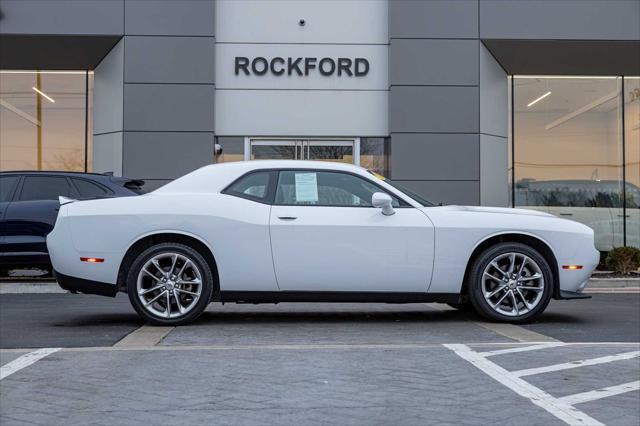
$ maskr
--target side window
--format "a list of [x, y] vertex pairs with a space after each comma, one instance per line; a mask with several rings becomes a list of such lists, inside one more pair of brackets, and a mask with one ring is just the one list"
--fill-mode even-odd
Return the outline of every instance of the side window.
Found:
[[235, 182], [224, 191], [224, 193], [260, 202], [268, 202], [270, 198], [270, 185], [271, 177], [274, 172], [266, 171], [262, 172], [255, 172], [244, 176]]
[[65, 177], [39, 176], [27, 176], [24, 181], [20, 197], [20, 201], [42, 200], [57, 200], [59, 196], [63, 196], [70, 197], [72, 191], [70, 185]]
[[[279, 175], [275, 204], [284, 205], [305, 205], [351, 207], [372, 207], [371, 201], [373, 193], [385, 191], [367, 180], [347, 173], [314, 171], [298, 170], [294, 171], [282, 171]], [[400, 206], [399, 200], [392, 195], [394, 208]]]
[[101, 186], [89, 181], [84, 179], [72, 178], [74, 184], [78, 190], [81, 198], [98, 198], [108, 196], [114, 193]]
[[0, 202], [7, 202], [11, 201], [13, 191], [19, 179], [19, 176], [0, 176]]

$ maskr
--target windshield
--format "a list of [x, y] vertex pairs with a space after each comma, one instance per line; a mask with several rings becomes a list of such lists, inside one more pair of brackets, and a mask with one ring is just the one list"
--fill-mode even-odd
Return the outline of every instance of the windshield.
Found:
[[392, 181], [381, 175], [375, 172], [368, 170], [372, 175], [390, 185], [401, 192], [420, 204], [424, 207], [434, 206], [435, 204], [403, 186], [396, 182]]

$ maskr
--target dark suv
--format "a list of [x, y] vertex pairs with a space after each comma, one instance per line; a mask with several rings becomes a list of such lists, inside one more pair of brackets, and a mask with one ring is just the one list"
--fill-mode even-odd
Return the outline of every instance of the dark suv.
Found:
[[46, 243], [46, 235], [53, 229], [59, 208], [59, 196], [77, 199], [90, 199], [111, 197], [132, 196], [142, 193], [144, 181], [103, 174], [64, 172], [43, 172], [18, 171], [14, 172], [0, 172], [0, 265], [15, 265], [50, 266]]

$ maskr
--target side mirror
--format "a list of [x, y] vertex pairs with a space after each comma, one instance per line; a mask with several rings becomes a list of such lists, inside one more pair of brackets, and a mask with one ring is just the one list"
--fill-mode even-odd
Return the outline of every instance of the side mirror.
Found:
[[384, 215], [389, 216], [395, 214], [395, 210], [393, 209], [392, 202], [392, 198], [388, 194], [381, 192], [377, 192], [372, 195], [372, 204], [374, 207], [381, 208]]

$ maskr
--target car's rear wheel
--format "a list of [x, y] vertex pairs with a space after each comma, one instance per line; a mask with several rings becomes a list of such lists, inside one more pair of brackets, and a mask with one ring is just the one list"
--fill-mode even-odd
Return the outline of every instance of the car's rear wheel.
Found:
[[490, 320], [505, 322], [521, 323], [530, 321], [542, 313], [550, 301], [554, 285], [552, 270], [545, 258], [537, 251], [528, 245], [517, 243], [501, 243], [487, 249], [476, 258], [472, 266], [469, 276], [469, 299], [475, 310], [481, 315]]
[[147, 249], [138, 255], [134, 261], [127, 276], [127, 289], [130, 301], [137, 313], [147, 321], [157, 325], [181, 325], [194, 320], [203, 312], [211, 299], [213, 288], [213, 277], [210, 267], [200, 253], [186, 245], [178, 243], [161, 243]]

